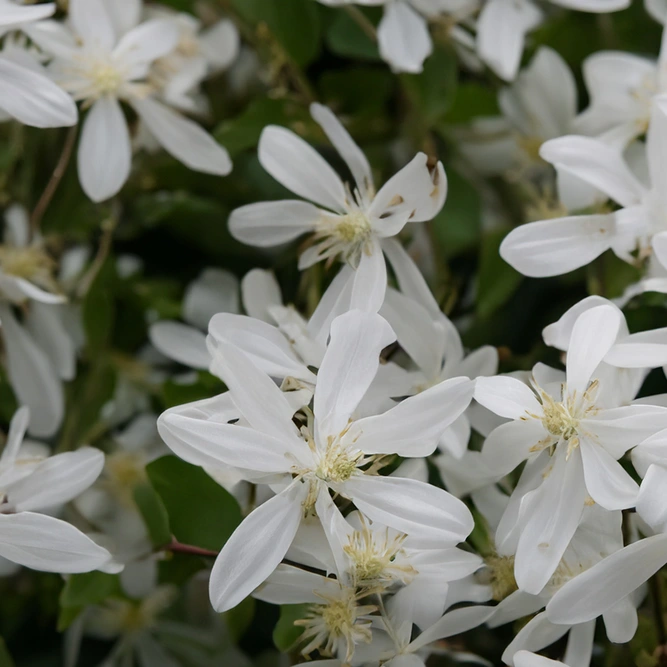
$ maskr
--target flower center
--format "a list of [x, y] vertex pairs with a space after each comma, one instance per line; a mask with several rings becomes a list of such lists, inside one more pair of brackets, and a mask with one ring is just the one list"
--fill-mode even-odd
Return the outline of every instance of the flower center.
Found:
[[107, 481], [112, 493], [123, 503], [129, 506], [133, 506], [133, 494], [135, 487], [146, 479], [144, 466], [145, 462], [142, 456], [131, 452], [118, 451], [106, 457], [105, 469], [106, 468]]
[[344, 482], [351, 478], [360, 464], [363, 458], [363, 452], [351, 450], [341, 444], [339, 438], [334, 441], [330, 441], [323, 456], [320, 459], [315, 472], [316, 477], [327, 483], [337, 483]]
[[350, 660], [354, 652], [355, 643], [370, 643], [372, 639], [369, 620], [365, 620], [360, 617], [374, 612], [377, 608], [373, 606], [358, 606], [358, 596], [353, 588], [342, 588], [338, 596], [326, 596], [316, 593], [325, 600], [325, 604], [313, 605], [304, 619], [295, 621], [295, 625], [304, 627], [303, 640], [312, 639], [302, 651], [302, 655], [306, 656], [316, 650], [326, 656], [340, 655], [344, 651], [346, 661]]
[[314, 238], [320, 259], [326, 259], [333, 260], [336, 256], [340, 255], [342, 259], [354, 267], [358, 265], [363, 253], [370, 254], [372, 249], [370, 242], [373, 235], [372, 227], [369, 219], [363, 211], [356, 208], [343, 216], [331, 216], [327, 215], [322, 218]]
[[485, 563], [490, 571], [490, 582], [493, 600], [500, 602], [518, 589], [514, 573], [514, 556], [507, 556], [493, 555], [485, 558]]
[[20, 247], [0, 245], [0, 266], [3, 272], [10, 275], [30, 280], [36, 279], [40, 281], [44, 279], [52, 280], [52, 275], [55, 265], [53, 260], [41, 249], [37, 247], [31, 246]]
[[356, 587], [368, 591], [372, 589], [383, 590], [397, 580], [408, 583], [417, 572], [414, 568], [407, 564], [403, 565], [396, 562], [397, 556], [400, 552], [406, 535], [400, 534], [391, 539], [388, 529], [377, 537], [364, 522], [362, 529], [353, 533], [350, 537], [349, 542], [343, 548], [353, 563], [354, 567], [353, 578]]
[[115, 66], [107, 61], [98, 61], [92, 63], [86, 74], [91, 82], [92, 86], [99, 97], [109, 94], [117, 93], [124, 81], [123, 73]]
[[543, 403], [543, 415], [542, 422], [546, 430], [551, 434], [565, 440], [569, 440], [576, 436], [579, 423], [578, 417], [571, 412], [573, 412], [571, 402], [556, 402], [552, 397], [545, 393], [542, 397]]

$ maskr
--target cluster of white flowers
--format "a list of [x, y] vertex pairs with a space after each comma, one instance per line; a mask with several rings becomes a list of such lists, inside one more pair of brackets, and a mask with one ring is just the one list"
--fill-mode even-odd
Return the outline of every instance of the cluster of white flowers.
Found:
[[[574, 76], [558, 52], [542, 46], [520, 72], [525, 39], [555, 8], [604, 13], [625, 9], [631, 0], [319, 0], [325, 5], [382, 5], [383, 16], [377, 27], [378, 51], [395, 72], [419, 72], [433, 49], [429, 27], [446, 29], [467, 68], [489, 68], [503, 80], [498, 102], [503, 117], [481, 118], [456, 132], [461, 155], [477, 173], [527, 183], [537, 220], [513, 229], [500, 246], [501, 257], [522, 275], [535, 278], [557, 276], [585, 266], [609, 249], [642, 275], [618, 300], [586, 296], [543, 330], [543, 340], [564, 363], [561, 369], [538, 363], [529, 371], [499, 374], [499, 350], [488, 345], [469, 352], [402, 241], [441, 213], [449, 190], [443, 163], [420, 151], [378, 189], [367, 157], [329, 107], [312, 102], [309, 112], [351, 176], [346, 180], [303, 138], [287, 127], [265, 126], [257, 147], [260, 165], [296, 198], [252, 203], [232, 210], [227, 227], [236, 241], [265, 250], [304, 238], [297, 269], [311, 271], [323, 261], [328, 285], [308, 315], [285, 303], [273, 273], [256, 267], [240, 281], [227, 271], [207, 268], [185, 293], [181, 321], [152, 321], [144, 363], [157, 383], [167, 378], [167, 359], [214, 376], [226, 386], [225, 393], [169, 408], [156, 418], [147, 396], [120, 382], [106, 415], [116, 445], [107, 455], [89, 446], [48, 456], [48, 448], [22, 436], [53, 437], [66, 418], [64, 382], [74, 378], [81, 341], [80, 315], [68, 303], [70, 279], [86, 264], [79, 247], [58, 265], [21, 207], [10, 207], [0, 250], [0, 315], [6, 374], [19, 403], [0, 460], [0, 572], [11, 575], [17, 565], [60, 573], [117, 572], [127, 599], [104, 601], [76, 626], [106, 638], [122, 636], [106, 664], [129, 664], [134, 654], [148, 667], [176, 664], [157, 640], [159, 614], [173, 602], [175, 591], [158, 583], [158, 555], [133, 497], [147, 464], [169, 451], [205, 472], [238, 499], [246, 516], [216, 556], [207, 584], [213, 610], [225, 613], [250, 596], [275, 605], [303, 605], [299, 653], [323, 667], [420, 667], [435, 653], [485, 663], [443, 640], [484, 625], [492, 628], [525, 619], [501, 657], [509, 667], [590, 666], [598, 617], [611, 643], [629, 642], [635, 634], [649, 579], [667, 563], [667, 394], [646, 396], [642, 389], [651, 370], [667, 366], [667, 328], [631, 333], [622, 308], [644, 291], [667, 293], [667, 139], [667, 43], [656, 60], [615, 51], [595, 53], [583, 63], [589, 106], [580, 113]], [[206, 114], [201, 82], [230, 65], [239, 51], [239, 35], [226, 19], [205, 29], [194, 18], [134, 0], [69, 0], [66, 13], [54, 5], [0, 1], [0, 23], [6, 36], [0, 60], [0, 106], [7, 116], [36, 127], [76, 126], [82, 114], [77, 173], [84, 192], [96, 203], [116, 196], [131, 175], [133, 149], [160, 146], [191, 169], [222, 176], [233, 169], [225, 148], [185, 114]], [[538, 654], [567, 635], [557, 662]], [[665, 2], [646, 2], [652, 17], [665, 19]], [[72, 500], [71, 522], [56, 518]]]

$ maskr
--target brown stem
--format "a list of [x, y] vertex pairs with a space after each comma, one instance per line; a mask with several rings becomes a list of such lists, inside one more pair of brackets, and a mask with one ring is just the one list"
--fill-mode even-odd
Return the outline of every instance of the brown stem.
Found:
[[375, 27], [373, 24], [359, 8], [353, 5], [345, 5], [343, 8], [348, 14], [357, 24], [363, 31], [373, 42], [377, 42], [377, 32]]
[[665, 626], [665, 622], [663, 610], [662, 589], [662, 584], [659, 572], [649, 580], [649, 588], [651, 593], [656, 631], [658, 642], [661, 647], [667, 645], [667, 631]]
[[169, 551], [173, 553], [180, 553], [205, 557], [217, 557], [219, 552], [198, 547], [193, 545], [183, 544], [179, 542], [174, 538], [171, 543], [162, 548], [165, 551]]
[[73, 150], [78, 132], [78, 125], [74, 125], [69, 130], [66, 137], [61, 154], [48, 183], [36, 205], [31, 215], [30, 224], [33, 235], [39, 230], [43, 216], [47, 209], [60, 184], [68, 166]]

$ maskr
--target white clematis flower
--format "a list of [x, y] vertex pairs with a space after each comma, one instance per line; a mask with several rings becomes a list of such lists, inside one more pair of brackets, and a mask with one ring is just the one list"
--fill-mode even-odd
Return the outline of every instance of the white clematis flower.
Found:
[[532, 388], [512, 377], [478, 378], [475, 393], [478, 402], [511, 421], [494, 430], [484, 443], [483, 454], [492, 469], [508, 473], [525, 460], [529, 460], [515, 493], [523, 497], [520, 516], [521, 530], [516, 552], [515, 575], [520, 589], [532, 594], [538, 594], [552, 575], [580, 521], [588, 497], [610, 511], [635, 506], [639, 489], [634, 481], [617, 461], [626, 451], [661, 429], [667, 413], [664, 407], [643, 404], [621, 405], [613, 402], [614, 395], [597, 376], [597, 369], [616, 339], [622, 318], [612, 306], [603, 305], [588, 310], [579, 316], [574, 325], [568, 350], [565, 379], [556, 371], [538, 365], [533, 372]]
[[248, 480], [276, 480], [282, 490], [249, 515], [226, 544], [218, 558], [211, 577], [210, 594], [216, 610], [230, 609], [254, 590], [273, 571], [288, 550], [304, 516], [317, 511], [317, 503], [328, 497], [331, 490], [352, 500], [367, 517], [436, 546], [451, 547], [463, 539], [473, 527], [467, 507], [442, 490], [411, 479], [369, 475], [367, 465], [381, 465], [379, 455], [423, 456], [432, 452], [443, 430], [466, 409], [471, 397], [471, 383], [465, 378], [454, 378], [405, 401], [384, 414], [350, 421], [351, 416], [377, 373], [380, 351], [396, 338], [388, 324], [376, 314], [351, 311], [337, 318], [331, 326], [331, 340], [319, 370], [312, 414], [299, 429], [293, 423], [294, 409], [271, 379], [257, 369], [242, 351], [222, 342], [219, 368], [234, 402], [249, 427], [215, 421], [215, 417], [188, 416], [182, 408], [171, 409], [159, 418], [160, 435], [174, 452], [192, 462], [209, 465], [212, 461], [246, 471]]
[[173, 51], [179, 41], [178, 27], [169, 19], [157, 19], [138, 24], [122, 34], [115, 26], [113, 18], [104, 0], [71, 0], [69, 8], [71, 32], [63, 25], [52, 22], [40, 23], [28, 30], [30, 37], [54, 58], [50, 66], [53, 77], [77, 101], [83, 102], [90, 110], [84, 122], [78, 154], [78, 166], [81, 185], [88, 196], [95, 201], [102, 201], [116, 194], [127, 180], [131, 167], [131, 147], [129, 131], [120, 103], [124, 101], [130, 104], [160, 144], [171, 154], [191, 169], [225, 176], [231, 169], [231, 163], [225, 150], [198, 125], [176, 113], [154, 98], [156, 91], [147, 79], [153, 62]]
[[635, 263], [637, 254], [640, 260], [653, 254], [663, 267], [667, 267], [667, 231], [664, 220], [665, 192], [663, 185], [667, 155], [664, 144], [667, 133], [667, 98], [657, 97], [654, 102], [652, 118], [647, 137], [647, 147], [650, 187], [646, 187], [637, 179], [619, 153], [598, 139], [576, 136], [563, 137], [546, 142], [539, 151], [542, 157], [560, 170], [569, 173], [603, 192], [623, 208], [613, 213], [576, 216], [533, 222], [513, 230], [504, 240], [501, 246], [501, 256], [516, 269], [525, 275], [536, 277], [559, 275], [584, 266], [609, 249], [626, 262]]
[[0, 485], [2, 500], [0, 504], [0, 557], [32, 569], [63, 573], [84, 572], [112, 567], [111, 554], [70, 524], [46, 514], [41, 514], [39, 510], [48, 510], [71, 500], [91, 485], [99, 475], [104, 464], [104, 455], [98, 450], [85, 447], [73, 452], [68, 452], [45, 458], [25, 458], [19, 450], [29, 421], [29, 410], [21, 407], [13, 418], [5, 447], [0, 458]]
[[356, 304], [374, 303], [376, 311], [383, 301], [386, 284], [386, 269], [382, 249], [385, 240], [398, 234], [408, 222], [421, 222], [432, 219], [443, 206], [448, 188], [443, 166], [439, 161], [433, 172], [429, 169], [427, 156], [421, 152], [376, 193], [369, 163], [343, 126], [328, 108], [314, 103], [310, 112], [347, 164], [354, 178], [354, 186], [344, 183], [323, 158], [302, 139], [287, 129], [270, 126], [263, 131], [259, 145], [259, 158], [262, 165], [277, 181], [298, 195], [315, 203], [296, 200], [256, 203], [233, 210], [229, 220], [230, 232], [240, 241], [260, 247], [268, 247], [291, 241], [308, 232], [313, 233], [313, 243], [300, 257], [299, 268], [304, 269], [322, 260], [332, 261], [338, 257], [356, 269], [352, 307], [365, 307]]
[[[76, 106], [69, 96], [51, 81], [43, 67], [30, 55], [19, 48], [4, 48], [0, 55], [0, 112], [18, 120], [24, 124], [44, 128], [75, 125], [78, 117]], [[30, 24], [48, 17], [54, 13], [56, 8], [54, 3], [35, 5], [23, 5], [7, 0], [1, 0], [0, 5], [0, 36], [12, 31], [27, 28]]]

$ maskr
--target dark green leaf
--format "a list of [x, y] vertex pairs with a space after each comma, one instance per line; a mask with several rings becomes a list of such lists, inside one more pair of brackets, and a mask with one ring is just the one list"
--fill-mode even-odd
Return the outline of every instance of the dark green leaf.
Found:
[[187, 463], [174, 456], [165, 456], [149, 464], [146, 469], [149, 479], [162, 500], [167, 512], [172, 533], [179, 542], [212, 550], [220, 550], [241, 521], [241, 512], [236, 500], [200, 468]]
[[0, 667], [15, 667], [15, 664], [6, 646], [4, 639], [0, 636]]
[[[356, 58], [368, 60], [381, 60], [377, 44], [351, 16], [342, 9], [338, 9], [335, 17], [326, 34], [327, 46], [336, 54], [350, 58]], [[373, 25], [378, 23], [382, 11], [374, 8], [365, 8], [361, 10]]]
[[98, 604], [110, 596], [120, 592], [119, 576], [97, 571], [70, 575], [61, 593], [60, 604], [64, 607], [77, 607]]
[[503, 306], [520, 284], [522, 276], [505, 262], [500, 256], [499, 249], [501, 242], [509, 231], [500, 229], [493, 231], [485, 236], [482, 242], [478, 280], [477, 303], [477, 311], [480, 318], [486, 318]]
[[83, 303], [83, 318], [88, 347], [92, 354], [97, 354], [108, 345], [112, 332], [114, 317], [113, 287], [116, 277], [114, 265], [114, 260], [110, 258], [105, 263], [96, 276], [87, 293]]
[[155, 491], [152, 486], [146, 483], [142, 483], [135, 487], [133, 494], [134, 500], [141, 514], [149, 534], [152, 544], [157, 547], [162, 546], [170, 542], [171, 538], [171, 534], [167, 512], [160, 498]]
[[273, 640], [276, 647], [283, 652], [289, 651], [298, 640], [303, 632], [303, 628], [299, 626], [293, 625], [295, 621], [302, 619], [306, 616], [310, 605], [306, 604], [296, 604], [294, 605], [281, 605], [280, 610], [280, 617], [273, 631]]

